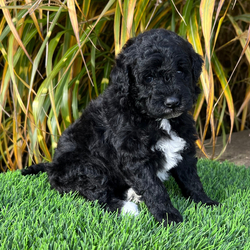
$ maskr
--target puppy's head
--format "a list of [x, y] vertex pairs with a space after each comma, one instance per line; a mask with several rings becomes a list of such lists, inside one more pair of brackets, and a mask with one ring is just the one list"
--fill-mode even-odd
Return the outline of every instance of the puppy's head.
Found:
[[161, 29], [154, 29], [141, 34], [135, 38], [130, 39], [116, 59], [116, 64], [111, 74], [111, 82], [120, 86], [119, 88], [126, 96], [127, 101], [133, 105], [140, 112], [152, 118], [174, 118], [179, 116], [184, 112], [190, 110], [197, 98], [199, 91], [197, 84], [201, 71], [203, 62], [200, 56], [195, 52], [190, 44], [173, 32]]

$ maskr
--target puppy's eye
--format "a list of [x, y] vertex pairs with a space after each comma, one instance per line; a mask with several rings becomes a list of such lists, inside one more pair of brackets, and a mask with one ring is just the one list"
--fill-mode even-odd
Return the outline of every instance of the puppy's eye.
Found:
[[144, 78], [144, 79], [146, 83], [151, 83], [153, 81], [153, 77], [152, 76], [148, 76]]
[[180, 70], [177, 71], [178, 74], [182, 74], [184, 72]]

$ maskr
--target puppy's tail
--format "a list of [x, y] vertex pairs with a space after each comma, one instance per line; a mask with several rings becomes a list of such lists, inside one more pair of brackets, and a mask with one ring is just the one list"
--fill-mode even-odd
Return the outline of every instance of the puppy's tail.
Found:
[[25, 169], [22, 169], [21, 171], [22, 175], [38, 174], [40, 172], [46, 172], [46, 166], [50, 163], [42, 163], [35, 165], [31, 165], [31, 166]]

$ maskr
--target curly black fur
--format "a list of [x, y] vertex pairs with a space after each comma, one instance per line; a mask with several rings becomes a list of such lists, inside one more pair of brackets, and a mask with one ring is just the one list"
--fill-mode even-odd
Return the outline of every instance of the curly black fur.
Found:
[[168, 173], [174, 177], [181, 189], [184, 196], [189, 197], [195, 201], [210, 205], [219, 204], [206, 196], [196, 170], [195, 146], [196, 132], [193, 119], [189, 112], [196, 100], [199, 90], [196, 84], [200, 75], [203, 61], [188, 42], [172, 32], [161, 29], [156, 29], [141, 34], [135, 38], [130, 39], [116, 59], [116, 63], [110, 75], [110, 85], [104, 93], [91, 103], [84, 111], [81, 117], [64, 132], [59, 140], [53, 162], [35, 165], [22, 171], [22, 175], [35, 174], [42, 170], [47, 172], [51, 186], [61, 193], [75, 191], [89, 200], [97, 200], [109, 211], [138, 213], [137, 206], [130, 200], [144, 201], [150, 211], [160, 223], [163, 219], [165, 224], [173, 222], [182, 222], [182, 217], [178, 210], [173, 207], [163, 181], [167, 179]]

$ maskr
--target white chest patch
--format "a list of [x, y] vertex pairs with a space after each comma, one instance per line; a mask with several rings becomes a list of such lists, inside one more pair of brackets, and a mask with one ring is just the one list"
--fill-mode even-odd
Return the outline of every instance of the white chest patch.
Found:
[[164, 118], [161, 122], [160, 127], [164, 130], [169, 134], [170, 138], [163, 138], [158, 141], [152, 150], [154, 151], [157, 150], [161, 151], [164, 154], [165, 158], [164, 162], [163, 167], [160, 171], [157, 172], [157, 176], [163, 181], [167, 180], [169, 175], [168, 176], [168, 171], [177, 165], [177, 163], [181, 161], [182, 159], [181, 153], [184, 149], [186, 145], [186, 141], [182, 138], [179, 137], [175, 132], [171, 130], [171, 126], [168, 120]]

